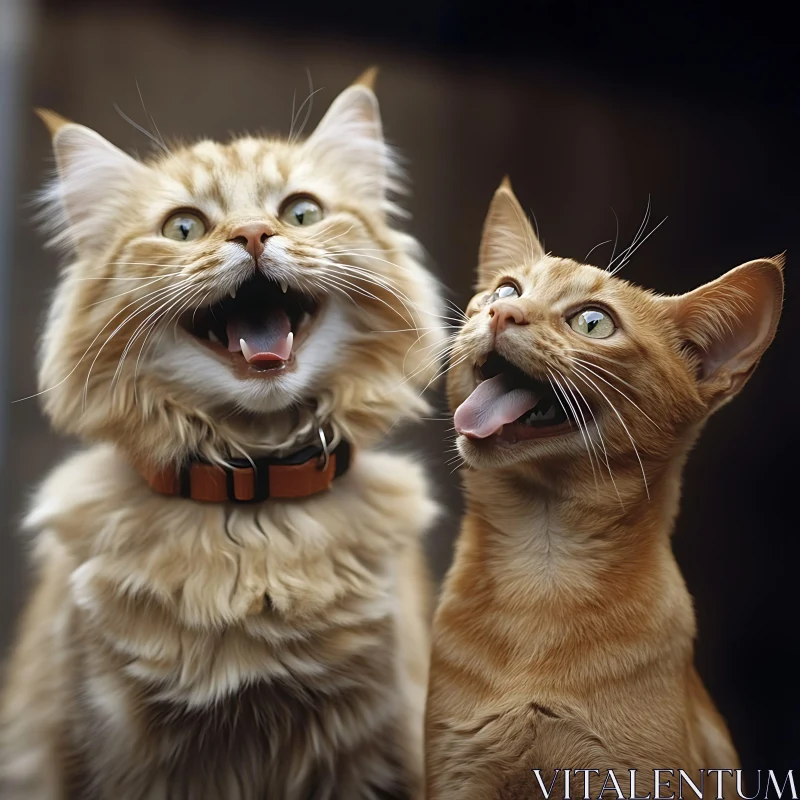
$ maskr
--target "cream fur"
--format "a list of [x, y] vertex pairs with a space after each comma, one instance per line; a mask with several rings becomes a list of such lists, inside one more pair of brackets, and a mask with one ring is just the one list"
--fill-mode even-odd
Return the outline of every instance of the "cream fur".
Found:
[[[235, 509], [155, 496], [112, 446], [101, 446], [70, 458], [43, 484], [25, 526], [41, 532], [35, 557], [45, 579], [25, 624], [8, 685], [4, 750], [13, 770], [25, 777], [15, 787], [19, 797], [62, 797], [69, 778], [81, 786], [96, 785], [102, 797], [173, 797], [176, 790], [195, 797], [321, 796], [370, 797], [359, 781], [367, 774], [378, 788], [398, 782], [400, 764], [421, 759], [421, 718], [427, 674], [425, 587], [419, 536], [435, 514], [421, 471], [404, 457], [365, 452], [333, 491], [301, 503], [287, 502]], [[214, 733], [213, 718], [242, 695], [261, 722]], [[164, 705], [174, 714], [210, 715], [207, 735], [218, 751], [205, 752], [195, 727], [159, 722], [160, 735], [153, 729]], [[209, 773], [197, 767], [197, 759], [214, 759], [213, 780], [226, 794], [203, 794]], [[274, 705], [306, 714], [293, 720], [277, 713]], [[56, 729], [51, 737], [44, 736], [43, 724]], [[389, 736], [392, 746], [380, 752]]]
[[[82, 437], [88, 447], [58, 467], [35, 495], [25, 526], [33, 538], [36, 584], [10, 661], [0, 729], [0, 795], [8, 799], [135, 798], [249, 799], [413, 798], [422, 792], [422, 718], [427, 678], [429, 587], [420, 538], [436, 513], [421, 470], [411, 459], [373, 450], [389, 428], [426, 411], [420, 392], [437, 369], [428, 347], [441, 339], [438, 286], [420, 262], [418, 245], [390, 222], [398, 176], [383, 138], [376, 97], [363, 81], [342, 92], [308, 140], [250, 138], [173, 148], [147, 161], [136, 161], [88, 129], [43, 112], [54, 138], [59, 175], [46, 194], [45, 217], [69, 257], [51, 307], [40, 351], [40, 388], [46, 412], [58, 430]], [[315, 440], [322, 424], [357, 448], [353, 466], [327, 493], [303, 500], [244, 505], [206, 504], [154, 495], [131, 464], [176, 465], [194, 454], [223, 462], [227, 457], [287, 452]], [[295, 349], [294, 368], [273, 376], [243, 374], [176, 324], [177, 316], [219, 299], [256, 267], [319, 299], [319, 314]], [[198, 241], [176, 242], [159, 235], [164, 218], [187, 205], [205, 215], [210, 230]], [[300, 192], [314, 194], [325, 210], [324, 220], [307, 228], [286, 226], [279, 217], [283, 199]], [[275, 230], [258, 265], [231, 239], [237, 224], [260, 219]]]

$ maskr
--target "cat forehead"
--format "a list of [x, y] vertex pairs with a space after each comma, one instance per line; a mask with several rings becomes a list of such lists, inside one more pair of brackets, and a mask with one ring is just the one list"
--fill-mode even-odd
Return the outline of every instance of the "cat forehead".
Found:
[[596, 295], [621, 289], [624, 283], [605, 270], [570, 259], [546, 256], [537, 262], [530, 264], [519, 270], [512, 270], [510, 274], [519, 276], [527, 288], [535, 290], [538, 295], [556, 297], [566, 294]]
[[207, 140], [173, 151], [151, 164], [154, 170], [173, 185], [177, 185], [181, 192], [198, 200], [212, 202], [223, 210], [228, 210], [248, 204], [263, 202], [268, 194], [283, 190], [302, 165], [302, 158], [298, 148], [281, 141], [246, 137], [225, 144]]
[[498, 269], [493, 280], [474, 296], [472, 303], [481, 303], [486, 294], [509, 279], [518, 283], [526, 300], [540, 306], [551, 306], [562, 311], [569, 306], [593, 301], [603, 303], [617, 310], [626, 309], [637, 314], [646, 313], [652, 308], [652, 293], [614, 275], [608, 270], [569, 259], [547, 255], [535, 262]]

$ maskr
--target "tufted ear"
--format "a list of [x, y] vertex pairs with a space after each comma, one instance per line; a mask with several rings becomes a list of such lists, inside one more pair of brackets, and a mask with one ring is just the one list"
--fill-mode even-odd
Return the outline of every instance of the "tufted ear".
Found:
[[501, 271], [524, 264], [531, 265], [541, 259], [544, 253], [532, 226], [513, 192], [509, 178], [506, 175], [494, 195], [484, 224], [479, 253], [478, 272], [478, 290], [487, 289]]
[[687, 348], [697, 367], [698, 387], [701, 395], [712, 410], [736, 395], [753, 373], [761, 357], [773, 339], [781, 312], [783, 297], [783, 257], [752, 261], [735, 268], [718, 279], [684, 295], [664, 299], [680, 330]]
[[390, 152], [384, 140], [378, 102], [373, 90], [377, 70], [373, 66], [365, 72], [336, 98], [307, 142], [306, 147], [315, 155], [330, 165], [334, 165], [345, 175], [353, 189], [365, 199], [380, 202], [384, 200], [388, 191], [396, 188], [392, 181], [393, 165]]
[[77, 249], [90, 249], [106, 241], [107, 227], [113, 220], [112, 210], [123, 202], [126, 191], [138, 177], [146, 173], [147, 168], [89, 128], [69, 121], [49, 110], [36, 110], [51, 134], [58, 175], [57, 180], [45, 193], [45, 215], [47, 224]]

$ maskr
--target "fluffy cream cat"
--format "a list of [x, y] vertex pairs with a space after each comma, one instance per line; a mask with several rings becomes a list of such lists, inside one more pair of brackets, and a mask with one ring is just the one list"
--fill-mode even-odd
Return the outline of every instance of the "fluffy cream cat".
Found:
[[[417, 243], [391, 225], [396, 174], [368, 76], [344, 91], [306, 141], [247, 138], [168, 149], [155, 158], [136, 161], [87, 128], [41, 111], [52, 134], [59, 175], [47, 194], [46, 212], [69, 255], [50, 310], [40, 352], [40, 389], [47, 415], [59, 431], [80, 436], [89, 446], [57, 468], [38, 491], [25, 524], [34, 537], [35, 586], [11, 660], [2, 712], [0, 793], [7, 798], [299, 798], [410, 798], [420, 793], [424, 694], [427, 680], [429, 590], [419, 537], [436, 513], [420, 469], [411, 459], [371, 450], [392, 425], [425, 412], [420, 390], [432, 375], [428, 344], [439, 338], [438, 286], [421, 265]], [[265, 466], [264, 456], [304, 461]], [[239, 457], [237, 472], [217, 467]]]

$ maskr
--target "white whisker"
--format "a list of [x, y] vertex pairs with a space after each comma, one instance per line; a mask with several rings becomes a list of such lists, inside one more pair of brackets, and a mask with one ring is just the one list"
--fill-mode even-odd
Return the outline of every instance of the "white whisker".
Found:
[[[590, 447], [588, 427], [577, 399], [573, 397], [575, 404], [572, 403], [566, 393], [562, 384], [548, 367], [549, 382], [554, 392], [558, 397], [555, 383], [572, 411], [573, 418], [577, 424], [587, 450], [594, 479], [596, 492], [599, 492], [599, 490], [593, 456]], [[560, 377], [565, 380], [565, 376], [559, 372]]]
[[[619, 420], [628, 437], [631, 442], [633, 449], [640, 467], [648, 500], [650, 499], [646, 475], [644, 469], [643, 464], [634, 440], [623, 419], [611, 401], [594, 381], [586, 375], [583, 375], [584, 382], [588, 381], [595, 389], [606, 401]], [[572, 365], [576, 370], [576, 374], [581, 375], [581, 368], [576, 365]]]
[[629, 402], [652, 424], [659, 430], [661, 430], [660, 426], [626, 394], [593, 370], [597, 369], [601, 370], [630, 388], [635, 391], [634, 387], [605, 368], [592, 364], [574, 356], [568, 356], [568, 359], [572, 362], [574, 367], [578, 363], [593, 375], [616, 391]]

